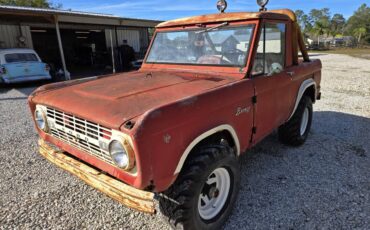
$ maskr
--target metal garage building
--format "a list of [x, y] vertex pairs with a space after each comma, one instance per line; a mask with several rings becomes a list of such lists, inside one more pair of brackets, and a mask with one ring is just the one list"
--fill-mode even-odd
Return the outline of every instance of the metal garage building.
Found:
[[71, 73], [72, 77], [77, 76], [85, 76], [108, 73], [116, 70], [121, 71], [121, 58], [116, 49], [123, 43], [123, 40], [127, 40], [128, 44], [134, 49], [137, 58], [142, 58], [149, 44], [151, 33], [159, 21], [126, 18], [110, 15], [62, 10], [22, 7], [5, 6], [0, 6], [0, 48], [30, 48], [35, 49], [44, 62], [48, 63], [56, 71], [64, 70]]

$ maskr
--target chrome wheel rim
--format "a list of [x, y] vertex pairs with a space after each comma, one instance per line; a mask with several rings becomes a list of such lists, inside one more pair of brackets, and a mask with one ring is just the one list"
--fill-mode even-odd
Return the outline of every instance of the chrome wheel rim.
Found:
[[228, 170], [224, 168], [218, 168], [212, 172], [209, 176], [203, 187], [203, 188], [199, 197], [198, 205], [198, 209], [200, 217], [205, 220], [209, 220], [215, 217], [220, 213], [226, 202], [229, 195], [231, 183], [230, 175]]
[[300, 134], [302, 137], [305, 133], [307, 128], [309, 117], [309, 109], [307, 108], [305, 108], [302, 118], [300, 128]]

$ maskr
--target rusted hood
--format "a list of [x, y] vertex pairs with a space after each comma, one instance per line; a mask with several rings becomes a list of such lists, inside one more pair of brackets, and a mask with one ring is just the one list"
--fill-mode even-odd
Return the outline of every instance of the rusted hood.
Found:
[[32, 99], [33, 103], [41, 104], [55, 108], [82, 118], [113, 128], [118, 129], [125, 122], [146, 112], [147, 111], [178, 100], [196, 95], [202, 92], [236, 80], [231, 78], [200, 75], [191, 73], [157, 72], [133, 72], [111, 76], [60, 88], [52, 89], [45, 92], [39, 93]]

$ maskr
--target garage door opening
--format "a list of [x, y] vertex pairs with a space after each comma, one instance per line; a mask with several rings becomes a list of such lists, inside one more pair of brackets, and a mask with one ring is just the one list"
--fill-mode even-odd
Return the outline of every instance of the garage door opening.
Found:
[[[66, 64], [72, 78], [79, 78], [91, 76], [107, 74], [112, 72], [112, 66], [111, 55], [108, 51], [106, 44], [105, 30], [87, 30], [65, 29], [60, 30], [62, 40]], [[31, 28], [31, 32], [34, 48], [44, 62], [48, 63], [51, 67], [53, 76], [57, 75], [56, 73], [62, 69], [62, 63], [60, 57], [56, 33], [55, 29]]]

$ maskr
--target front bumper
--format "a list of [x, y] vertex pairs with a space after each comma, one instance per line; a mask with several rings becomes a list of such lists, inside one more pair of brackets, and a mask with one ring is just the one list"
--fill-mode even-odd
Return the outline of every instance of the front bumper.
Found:
[[155, 212], [154, 193], [143, 191], [130, 186], [116, 179], [106, 175], [88, 165], [69, 156], [63, 152], [55, 149], [46, 143], [43, 139], [39, 139], [39, 151], [41, 155], [54, 164], [76, 176], [89, 185], [93, 187], [122, 204], [130, 208], [143, 212], [154, 214]]
[[47, 80], [51, 80], [53, 78], [49, 75], [42, 76], [37, 75], [35, 76], [25, 76], [10, 78], [2, 77], [4, 83], [10, 84], [13, 83], [19, 83], [35, 81]]

